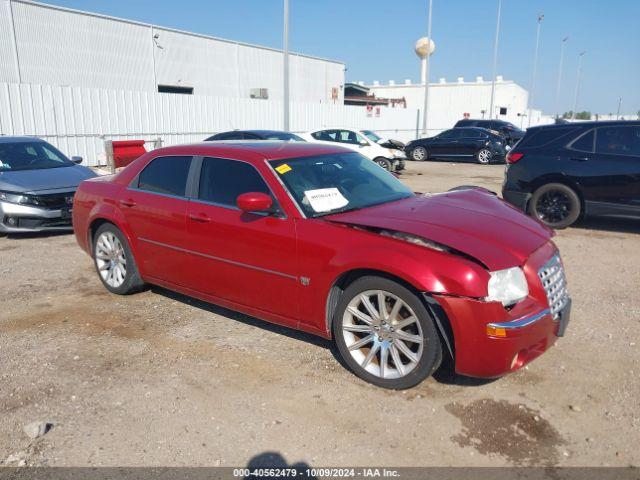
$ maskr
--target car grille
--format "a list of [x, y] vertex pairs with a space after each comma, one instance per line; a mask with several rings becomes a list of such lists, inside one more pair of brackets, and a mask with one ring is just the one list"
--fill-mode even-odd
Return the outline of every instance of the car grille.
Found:
[[73, 190], [69, 192], [65, 192], [53, 194], [36, 195], [35, 197], [38, 205], [48, 209], [56, 209], [71, 208], [73, 202], [73, 198], [75, 193]]
[[540, 279], [548, 300], [550, 310], [554, 319], [558, 318], [559, 313], [569, 301], [569, 297], [566, 279], [562, 263], [559, 254], [556, 254], [537, 272]]

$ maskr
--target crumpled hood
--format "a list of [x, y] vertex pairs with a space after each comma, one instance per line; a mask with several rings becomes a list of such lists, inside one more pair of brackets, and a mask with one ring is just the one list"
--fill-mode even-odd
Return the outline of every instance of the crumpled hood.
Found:
[[85, 167], [78, 165], [73, 166], [32, 170], [0, 171], [0, 190], [21, 193], [43, 193], [47, 191], [51, 191], [69, 189], [74, 189], [84, 180], [97, 176], [93, 171]]
[[339, 223], [397, 231], [414, 235], [439, 243], [464, 253], [476, 259], [493, 271], [524, 264], [528, 256], [549, 240], [554, 235], [553, 231], [518, 211], [491, 193], [481, 189], [469, 189], [430, 195], [418, 195], [402, 200], [351, 212], [325, 216], [326, 220]]

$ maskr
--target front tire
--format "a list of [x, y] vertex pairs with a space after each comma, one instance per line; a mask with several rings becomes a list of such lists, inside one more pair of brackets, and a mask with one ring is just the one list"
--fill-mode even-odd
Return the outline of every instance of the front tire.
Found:
[[493, 156], [493, 154], [490, 149], [485, 148], [481, 148], [476, 154], [476, 159], [480, 164], [487, 165], [491, 163], [491, 160]]
[[94, 262], [98, 275], [106, 289], [115, 294], [126, 295], [139, 291], [144, 285], [139, 273], [130, 248], [123, 233], [113, 224], [107, 223], [99, 227], [94, 236], [93, 253]]
[[387, 159], [382, 157], [377, 157], [374, 161], [380, 166], [389, 172], [392, 171], [392, 163], [391, 161]]
[[558, 183], [551, 183], [539, 187], [534, 193], [529, 202], [528, 208], [530, 215], [538, 219], [548, 226], [555, 229], [560, 229], [565, 228], [571, 225], [579, 218], [581, 211], [581, 204], [580, 199], [575, 191], [566, 185]]
[[410, 154], [411, 158], [415, 161], [426, 161], [428, 158], [428, 153], [425, 147], [419, 146], [413, 149]]
[[354, 281], [343, 293], [337, 306], [333, 321], [333, 337], [343, 360], [357, 376], [370, 383], [387, 389], [405, 389], [415, 386], [433, 373], [442, 359], [442, 347], [433, 321], [425, 307], [418, 297], [402, 285], [382, 277], [368, 276]]

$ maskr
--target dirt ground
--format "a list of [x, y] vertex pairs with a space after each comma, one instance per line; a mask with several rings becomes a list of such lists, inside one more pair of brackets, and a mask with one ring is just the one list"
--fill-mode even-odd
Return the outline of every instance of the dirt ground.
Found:
[[[489, 383], [441, 374], [406, 392], [385, 391], [360, 381], [339, 364], [328, 341], [279, 327], [157, 288], [126, 298], [111, 295], [101, 286], [90, 259], [79, 249], [72, 234], [0, 237], [0, 465], [109, 466], [243, 466], [266, 452], [281, 455], [286, 463], [302, 462], [312, 466], [472, 466], [529, 465], [621, 466], [640, 465], [640, 222], [593, 222], [563, 231], [556, 238], [564, 259], [574, 304], [569, 332], [549, 351], [522, 371]], [[416, 190], [434, 192], [473, 183], [499, 192], [504, 167], [440, 163], [410, 163], [402, 179]], [[49, 433], [31, 441], [22, 428], [35, 420], [52, 423]]]

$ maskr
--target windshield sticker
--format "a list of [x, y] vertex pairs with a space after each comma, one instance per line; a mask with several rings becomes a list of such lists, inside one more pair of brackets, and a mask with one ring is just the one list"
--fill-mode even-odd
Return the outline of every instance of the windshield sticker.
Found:
[[292, 170], [292, 169], [289, 165], [285, 163], [275, 168], [276, 171], [281, 174], [284, 174]]
[[337, 188], [326, 188], [322, 189], [310, 190], [305, 191], [305, 196], [308, 200], [311, 206], [315, 212], [326, 212], [346, 206], [349, 202], [340, 192]]

